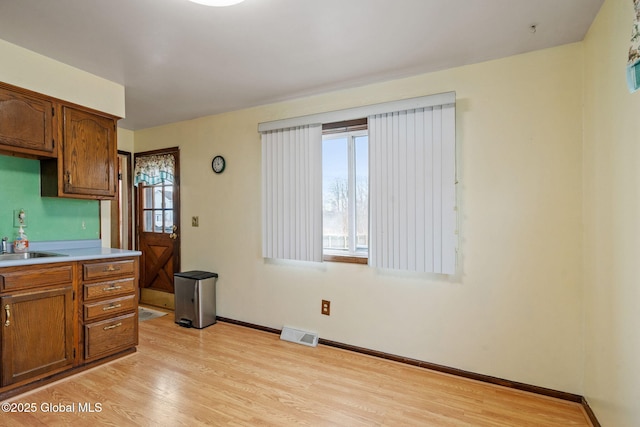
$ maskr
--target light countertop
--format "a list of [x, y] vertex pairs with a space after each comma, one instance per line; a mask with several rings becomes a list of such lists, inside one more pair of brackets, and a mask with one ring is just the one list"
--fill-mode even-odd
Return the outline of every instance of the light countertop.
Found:
[[58, 254], [61, 256], [55, 256], [25, 259], [15, 260], [0, 260], [0, 268], [4, 267], [66, 262], [80, 261], [84, 260], [138, 256], [142, 254], [140, 251], [132, 250], [127, 250], [101, 247], [101, 240], [81, 240], [79, 241], [62, 241], [40, 242], [30, 242], [29, 251], [34, 252], [48, 252]]

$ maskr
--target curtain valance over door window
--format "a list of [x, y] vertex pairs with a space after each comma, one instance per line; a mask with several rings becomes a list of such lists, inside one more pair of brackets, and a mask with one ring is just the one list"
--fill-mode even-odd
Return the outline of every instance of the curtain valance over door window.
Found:
[[161, 155], [149, 155], [136, 158], [134, 172], [135, 177], [134, 184], [137, 186], [141, 181], [149, 185], [155, 185], [165, 182], [174, 183], [175, 165], [175, 157], [171, 154], [163, 154]]

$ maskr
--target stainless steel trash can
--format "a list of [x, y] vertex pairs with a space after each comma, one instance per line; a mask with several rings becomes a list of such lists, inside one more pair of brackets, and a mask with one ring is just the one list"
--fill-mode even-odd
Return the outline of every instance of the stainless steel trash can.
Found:
[[175, 316], [175, 322], [181, 326], [188, 327], [203, 328], [216, 323], [216, 307], [215, 286], [218, 274], [205, 271], [189, 271], [174, 274]]

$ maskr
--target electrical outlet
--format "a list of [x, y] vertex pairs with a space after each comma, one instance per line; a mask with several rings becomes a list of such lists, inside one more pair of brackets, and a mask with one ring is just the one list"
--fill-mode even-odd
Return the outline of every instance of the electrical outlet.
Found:
[[192, 216], [192, 227], [198, 227], [199, 225], [199, 217], [197, 216]]
[[321, 314], [329, 316], [330, 314], [330, 306], [331, 302], [327, 300], [322, 300]]

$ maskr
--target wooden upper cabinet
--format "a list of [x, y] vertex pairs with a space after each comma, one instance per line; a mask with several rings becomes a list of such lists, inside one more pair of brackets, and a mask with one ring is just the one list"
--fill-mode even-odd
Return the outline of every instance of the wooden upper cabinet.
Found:
[[94, 199], [110, 199], [116, 196], [117, 175], [116, 166], [117, 153], [116, 126], [117, 118], [77, 107], [61, 105], [61, 116], [60, 141], [57, 161], [45, 160], [41, 162], [41, 187], [43, 196], [51, 196]]
[[64, 106], [63, 111], [63, 138], [61, 154], [64, 174], [64, 193], [81, 195], [114, 197], [116, 192], [116, 160], [117, 156], [116, 137], [116, 123], [114, 119]]
[[5, 83], [0, 82], [0, 155], [12, 155], [30, 158], [40, 159], [41, 171], [41, 196], [93, 199], [115, 199], [117, 188], [117, 123], [118, 117]]
[[54, 141], [54, 106], [51, 100], [39, 98], [28, 94], [16, 91], [0, 85], [0, 151], [15, 153], [36, 157], [56, 157], [56, 149]]

